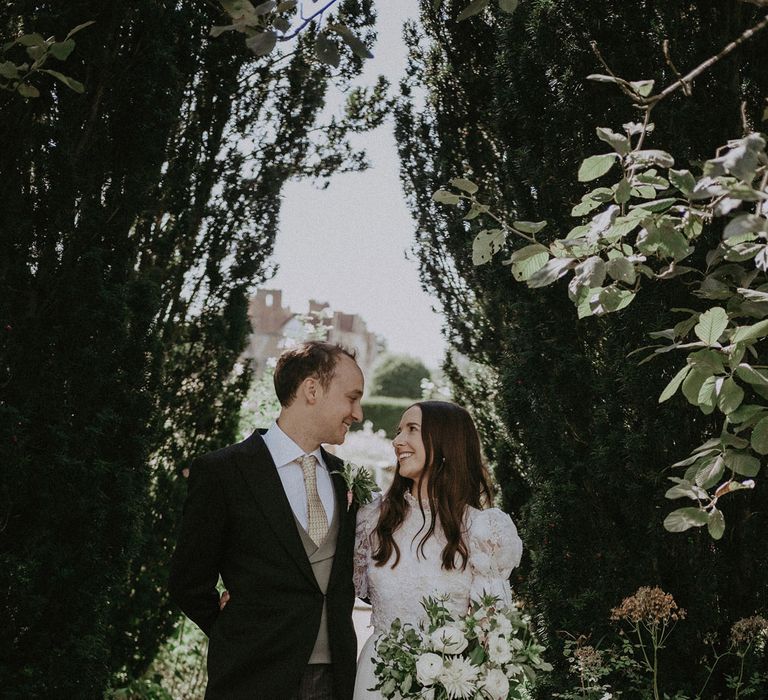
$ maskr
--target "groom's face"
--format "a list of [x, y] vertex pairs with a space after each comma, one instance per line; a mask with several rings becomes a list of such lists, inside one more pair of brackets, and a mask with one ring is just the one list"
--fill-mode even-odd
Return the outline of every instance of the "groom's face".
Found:
[[330, 444], [342, 444], [352, 423], [363, 421], [363, 414], [361, 403], [364, 385], [363, 375], [357, 363], [347, 355], [341, 355], [337, 362], [334, 374], [327, 389], [319, 387], [318, 400], [315, 406], [316, 414], [316, 425], [321, 443]]

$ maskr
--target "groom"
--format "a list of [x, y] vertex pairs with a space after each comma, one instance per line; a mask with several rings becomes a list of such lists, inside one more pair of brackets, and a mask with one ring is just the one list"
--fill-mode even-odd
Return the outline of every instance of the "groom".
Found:
[[[277, 362], [273, 381], [282, 410], [276, 422], [262, 435], [256, 432], [242, 442], [199, 457], [191, 464], [187, 500], [171, 569], [170, 592], [173, 600], [209, 636], [207, 700], [351, 700], [355, 676], [356, 638], [351, 616], [354, 602], [352, 567], [356, 507], [347, 507], [346, 484], [338, 472], [343, 462], [321, 448], [321, 444], [342, 444], [351, 424], [362, 420], [363, 375], [352, 353], [335, 344], [311, 341], [285, 351]], [[231, 599], [220, 611], [216, 584], [220, 574]]]

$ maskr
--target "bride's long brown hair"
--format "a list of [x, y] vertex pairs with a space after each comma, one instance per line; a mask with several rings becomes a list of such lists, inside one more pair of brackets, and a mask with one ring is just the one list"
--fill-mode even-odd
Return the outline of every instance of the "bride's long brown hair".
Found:
[[[411, 404], [421, 409], [421, 433], [426, 455], [425, 467], [419, 478], [416, 492], [421, 493], [421, 481], [426, 478], [429, 509], [429, 524], [427, 528], [427, 514], [419, 498], [419, 505], [426, 530], [417, 550], [423, 554], [424, 543], [434, 534], [438, 521], [447, 541], [442, 553], [442, 568], [448, 570], [456, 568], [456, 554], [461, 560], [461, 570], [465, 569], [469, 557], [463, 531], [465, 513], [468, 505], [479, 509], [492, 502], [493, 494], [488, 473], [482, 461], [480, 442], [475, 426], [468, 412], [456, 404], [440, 401], [424, 401]], [[377, 526], [375, 530], [377, 543], [373, 556], [376, 566], [384, 566], [395, 553], [392, 569], [399, 563], [400, 551], [392, 535], [403, 522], [410, 506], [404, 495], [411, 490], [414, 480], [401, 476], [398, 466], [392, 483], [383, 501]]]

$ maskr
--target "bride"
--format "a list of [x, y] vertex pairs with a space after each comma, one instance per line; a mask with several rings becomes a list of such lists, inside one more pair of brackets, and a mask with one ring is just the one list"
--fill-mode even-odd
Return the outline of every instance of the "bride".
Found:
[[478, 434], [469, 414], [458, 405], [439, 401], [423, 401], [410, 406], [402, 416], [393, 444], [397, 459], [397, 470], [392, 484], [386, 495], [361, 508], [357, 521], [354, 579], [357, 597], [370, 599], [374, 632], [364, 646], [359, 659], [353, 700], [382, 699], [381, 693], [372, 690], [376, 684], [374, 643], [379, 634], [387, 632], [394, 618], [413, 623], [425, 617], [421, 602], [425, 596], [447, 595], [446, 607], [457, 616], [466, 612], [470, 598], [478, 599], [485, 593], [498, 596], [505, 605], [512, 602], [508, 578], [521, 559], [522, 543], [510, 517], [497, 508], [482, 509], [492, 500], [492, 490], [481, 458]]

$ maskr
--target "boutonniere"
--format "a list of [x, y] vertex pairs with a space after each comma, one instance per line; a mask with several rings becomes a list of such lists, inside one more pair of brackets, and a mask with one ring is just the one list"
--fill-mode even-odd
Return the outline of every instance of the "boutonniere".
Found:
[[381, 491], [380, 487], [376, 483], [370, 471], [366, 468], [344, 460], [342, 468], [339, 472], [346, 484], [347, 488], [347, 510], [348, 512], [353, 502], [360, 506], [364, 505], [372, 501], [373, 497], [373, 493]]

